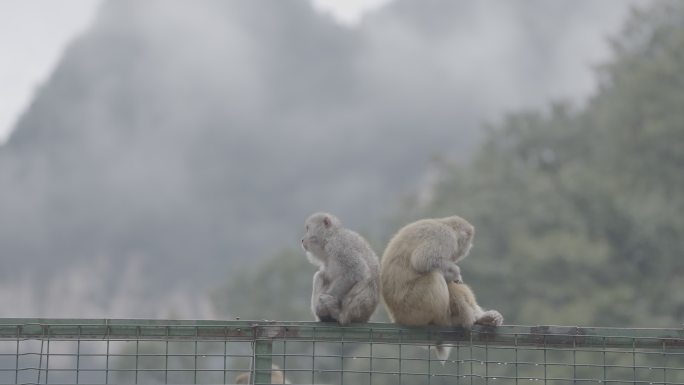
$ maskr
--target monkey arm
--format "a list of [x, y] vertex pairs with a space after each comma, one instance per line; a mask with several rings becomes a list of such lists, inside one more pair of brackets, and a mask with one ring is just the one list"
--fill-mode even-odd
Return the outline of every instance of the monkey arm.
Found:
[[411, 254], [410, 259], [411, 266], [419, 273], [428, 273], [437, 270], [443, 274], [447, 282], [461, 282], [462, 280], [459, 267], [450, 259], [453, 254], [454, 256], [455, 244], [450, 238], [445, 240], [430, 240], [422, 243], [415, 248]]
[[321, 296], [328, 286], [328, 280], [324, 271], [320, 270], [314, 274], [313, 281], [313, 286], [311, 302], [311, 310], [318, 321], [327, 322], [334, 321], [335, 319], [331, 314], [331, 312], [337, 314], [338, 312], [335, 306], [329, 306], [325, 300], [321, 300]]
[[313, 281], [312, 297], [311, 301], [312, 305], [312, 310], [316, 313], [315, 309], [315, 305], [318, 300], [320, 295], [325, 291], [327, 284], [324, 272], [322, 271], [318, 271], [314, 274]]
[[345, 296], [358, 280], [357, 280], [350, 276], [343, 276], [341, 277], [336, 277], [331, 283], [325, 291], [325, 293], [335, 298], [340, 301]]
[[315, 308], [315, 313], [322, 321], [328, 316], [335, 320], [338, 320], [341, 309], [341, 304], [343, 298], [351, 288], [355, 282], [346, 274], [340, 272], [340, 273], [325, 275], [331, 278], [322, 288], [321, 292], [314, 298], [312, 298], [312, 304]]
[[330, 257], [326, 269], [326, 275], [329, 281], [329, 285], [324, 292], [340, 301], [356, 283], [362, 280], [368, 273], [368, 267], [363, 259], [359, 257], [358, 247], [354, 245], [358, 243], [357, 234], [341, 233], [337, 242], [329, 242], [326, 247], [326, 251]]

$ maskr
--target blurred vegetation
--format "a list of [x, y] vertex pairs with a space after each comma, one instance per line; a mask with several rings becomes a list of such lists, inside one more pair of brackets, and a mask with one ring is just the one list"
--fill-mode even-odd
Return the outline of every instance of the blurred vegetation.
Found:
[[[429, 201], [408, 208], [400, 223], [391, 224], [394, 229], [414, 218], [458, 214], [470, 220], [477, 228], [474, 251], [462, 264], [464, 277], [474, 288], [483, 306], [501, 310], [509, 324], [570, 324], [606, 326], [679, 326], [684, 319], [684, 116], [684, 2], [658, 2], [650, 11], [635, 11], [620, 37], [613, 41], [615, 58], [597, 71], [601, 83], [595, 95], [580, 109], [556, 102], [545, 111], [528, 111], [511, 114], [488, 128], [488, 138], [468, 164], [443, 164]], [[280, 255], [257, 271], [237, 274], [217, 299], [221, 311], [248, 318], [311, 319], [308, 307], [313, 266], [307, 268], [303, 253], [288, 252]]]
[[488, 139], [470, 164], [444, 168], [442, 181], [436, 185], [435, 198], [423, 211], [424, 217], [457, 213], [471, 220], [478, 230], [471, 259], [464, 263], [465, 279], [473, 283], [484, 304], [501, 310], [509, 322], [529, 324], [570, 324], [620, 326], [678, 326], [684, 318], [684, 190], [684, 2], [668, 2], [645, 12], [635, 12], [620, 38], [613, 42], [616, 59], [599, 70], [600, 88], [585, 108], [576, 111], [562, 104], [555, 104], [546, 112], [523, 112], [507, 116], [503, 122], [492, 127]]
[[298, 252], [288, 250], [280, 253], [257, 268], [242, 268], [232, 276], [225, 286], [215, 291], [212, 295], [213, 300], [219, 313], [228, 314], [234, 318], [257, 320], [265, 319], [272, 320], [289, 320], [298, 321], [313, 320], [309, 310], [311, 293], [312, 279], [316, 269], [313, 265], [309, 264], [302, 251]]

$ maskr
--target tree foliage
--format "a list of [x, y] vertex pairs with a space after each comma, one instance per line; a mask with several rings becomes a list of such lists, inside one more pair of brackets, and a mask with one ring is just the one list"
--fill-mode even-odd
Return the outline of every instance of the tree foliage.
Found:
[[545, 112], [534, 111], [512, 114], [490, 129], [489, 137], [472, 162], [466, 165], [445, 167], [434, 191], [435, 197], [422, 212], [423, 217], [459, 213], [473, 222], [477, 228], [476, 245], [471, 257], [464, 264], [464, 278], [472, 283], [484, 304], [502, 310], [511, 323], [578, 324], [621, 326], [671, 326], [679, 324], [684, 317], [684, 196], [684, 5], [680, 2], [662, 3], [647, 12], [635, 12], [620, 38], [614, 41], [615, 60], [600, 69], [600, 88], [583, 109], [575, 110], [563, 104], [554, 104]]

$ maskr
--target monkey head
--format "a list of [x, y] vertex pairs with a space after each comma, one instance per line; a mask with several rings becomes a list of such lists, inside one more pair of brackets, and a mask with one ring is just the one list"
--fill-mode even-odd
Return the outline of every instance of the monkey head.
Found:
[[[342, 225], [338, 218], [331, 214], [320, 212], [312, 215], [305, 221], [305, 233], [304, 237], [301, 241], [303, 247], [312, 263], [319, 264], [326, 261], [327, 257], [324, 249], [326, 242]], [[313, 260], [312, 257], [320, 261], [318, 262]]]
[[458, 249], [455, 255], [455, 260], [459, 260], [465, 258], [470, 251], [473, 245], [473, 240], [475, 232], [474, 226], [464, 219], [458, 216], [452, 216], [439, 220], [444, 224], [448, 226], [454, 230], [457, 237]]

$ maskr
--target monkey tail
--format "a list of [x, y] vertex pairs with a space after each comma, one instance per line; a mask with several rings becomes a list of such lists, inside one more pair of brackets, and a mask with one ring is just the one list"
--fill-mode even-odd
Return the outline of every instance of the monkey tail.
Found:
[[434, 348], [435, 354], [439, 360], [443, 366], [446, 362], [449, 356], [452, 346], [448, 345], [438, 344], [434, 346]]

